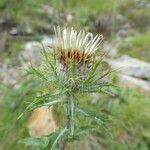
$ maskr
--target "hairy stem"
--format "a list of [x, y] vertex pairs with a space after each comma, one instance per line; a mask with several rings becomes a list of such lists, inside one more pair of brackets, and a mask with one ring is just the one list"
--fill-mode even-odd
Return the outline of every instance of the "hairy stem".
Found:
[[[69, 95], [68, 97], [67, 112], [67, 121], [66, 125], [67, 129], [70, 129], [71, 130], [71, 134], [73, 137], [74, 131], [74, 101], [73, 97]], [[67, 146], [67, 141], [63, 141], [61, 146], [61, 150], [65, 150], [66, 144]]]

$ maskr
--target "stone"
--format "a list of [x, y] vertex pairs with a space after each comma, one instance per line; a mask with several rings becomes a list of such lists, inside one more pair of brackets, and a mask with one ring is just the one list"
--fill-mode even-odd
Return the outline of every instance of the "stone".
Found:
[[14, 36], [19, 34], [19, 29], [16, 27], [12, 27], [9, 33]]
[[6, 46], [7, 39], [5, 34], [0, 34], [0, 52], [3, 52], [5, 50]]
[[[113, 32], [112, 31], [115, 33], [119, 28], [120, 30], [122, 26], [128, 22], [127, 18], [121, 14], [120, 14], [105, 13], [101, 14], [99, 14], [101, 15], [97, 17], [94, 22], [94, 25], [98, 33], [100, 33], [104, 35], [104, 37], [108, 37], [106, 36], [108, 35]], [[115, 22], [115, 27], [114, 25]], [[116, 27], [117, 24], [117, 29]]]
[[12, 66], [9, 66], [5, 64], [0, 64], [0, 79], [2, 82], [3, 83], [7, 85], [9, 85], [13, 86], [19, 83], [19, 81], [21, 81], [22, 74], [21, 71], [18, 71], [20, 70]]
[[53, 37], [48, 36], [44, 36], [42, 40], [40, 41], [42, 42], [35, 41], [31, 41], [26, 43], [25, 46], [24, 50], [25, 51], [21, 52], [20, 57], [24, 58], [23, 59], [22, 64], [23, 67], [27, 67], [30, 66], [31, 63], [36, 66], [40, 66], [41, 64], [42, 59], [42, 55], [40, 51], [41, 50], [44, 48], [42, 47], [46, 48], [51, 47], [53, 39]]
[[117, 31], [116, 36], [122, 38], [128, 37], [129, 34], [127, 30], [125, 29], [121, 29]]
[[112, 25], [112, 18], [111, 14], [107, 13], [103, 14], [102, 14], [97, 18], [95, 19], [94, 23], [95, 29], [96, 27], [97, 32], [103, 34], [104, 36], [109, 35], [107, 34], [111, 31]]
[[70, 13], [69, 12], [66, 16], [66, 20], [68, 24], [71, 24], [73, 19], [73, 15]]
[[150, 63], [139, 60], [126, 55], [125, 55], [121, 56], [121, 57], [114, 60], [110, 60], [106, 61], [113, 67], [111, 68], [118, 69], [119, 69], [121, 73], [127, 75], [138, 78], [148, 80], [150, 79]]
[[107, 57], [112, 58], [113, 58], [117, 56], [117, 46], [116, 48], [114, 44], [111, 44], [106, 41], [105, 41], [103, 45], [103, 49], [105, 53], [106, 52]]
[[27, 67], [30, 66], [31, 61], [33, 65], [39, 66], [41, 63], [42, 57], [42, 53], [41, 55], [40, 51], [42, 48], [42, 44], [40, 42], [34, 41], [30, 41], [32, 42], [27, 42], [25, 45], [25, 50], [23, 52], [22, 51], [20, 55], [23, 59], [22, 64], [23, 67]]
[[119, 78], [120, 84], [126, 87], [131, 88], [137, 88], [140, 92], [150, 94], [150, 83], [141, 79], [135, 78], [127, 75], [119, 74]]
[[126, 23], [122, 25], [122, 29], [125, 29], [126, 30], [131, 28], [131, 26], [129, 22], [126, 22]]
[[[13, 18], [10, 13], [4, 12], [1, 11], [0, 14], [0, 25], [2, 28], [3, 29], [9, 28], [10, 27], [15, 26], [16, 23], [15, 22], [13, 19]], [[0, 29], [1, 31], [1, 27]], [[3, 30], [2, 29], [2, 31], [3, 31]]]
[[28, 126], [30, 136], [35, 137], [40, 137], [46, 135], [48, 135], [53, 132], [58, 128], [54, 119], [52, 112], [52, 107], [50, 108], [46, 106], [42, 106], [42, 107], [35, 109], [32, 113], [28, 121], [28, 123], [27, 128]]
[[23, 24], [25, 31], [25, 33], [30, 35], [34, 32], [33, 31], [31, 27], [28, 22], [27, 22]]
[[53, 41], [53, 37], [51, 36], [52, 37], [48, 36], [44, 36], [42, 41], [40, 42], [42, 43], [44, 47], [51, 47]]

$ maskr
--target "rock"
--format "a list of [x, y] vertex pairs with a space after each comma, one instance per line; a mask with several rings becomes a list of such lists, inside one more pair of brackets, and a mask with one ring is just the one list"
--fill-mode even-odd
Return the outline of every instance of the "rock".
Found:
[[97, 18], [95, 19], [94, 24], [97, 31], [99, 33], [103, 34], [105, 36], [111, 31], [112, 25], [112, 15], [108, 13], [107, 14], [105, 13], [106, 14], [102, 14]]
[[119, 78], [121, 85], [125, 86], [126, 87], [133, 88], [137, 88], [141, 91], [139, 92], [150, 94], [150, 83], [143, 80], [132, 77], [127, 75], [119, 74]]
[[53, 37], [45, 36], [44, 36], [43, 40], [40, 42], [42, 43], [44, 47], [51, 47], [53, 41]]
[[21, 26], [23, 26], [25, 31], [24, 32], [25, 34], [30, 35], [34, 32], [33, 31], [31, 27], [28, 22], [26, 22]]
[[31, 27], [28, 22], [24, 22], [16, 26], [10, 28], [10, 32], [9, 30], [10, 35], [15, 36], [27, 36], [32, 35], [33, 31]]
[[1, 10], [0, 15], [0, 26], [4, 28], [2, 29], [4, 29], [14, 26], [16, 24], [13, 19], [13, 18], [10, 13], [2, 12]]
[[28, 126], [30, 136], [35, 137], [40, 137], [44, 135], [48, 135], [53, 132], [58, 128], [55, 121], [53, 117], [52, 110], [53, 109], [46, 106], [42, 106], [42, 107], [35, 109], [32, 113], [32, 114], [29, 119], [28, 123], [27, 127]]
[[121, 26], [123, 28], [121, 29], [126, 29], [126, 30], [131, 28], [131, 26], [129, 22], [127, 22]]
[[9, 33], [14, 36], [19, 34], [19, 29], [16, 27], [12, 27]]
[[71, 24], [73, 19], [73, 15], [70, 13], [66, 15], [66, 20], [68, 24]]
[[117, 26], [119, 28], [125, 25], [128, 21], [127, 19], [124, 15], [117, 13], [117, 15], [116, 13], [114, 17], [112, 14], [112, 18], [114, 18]]
[[23, 67], [27, 67], [30, 66], [31, 61], [33, 65], [38, 66], [41, 64], [42, 59], [42, 55], [40, 51], [42, 48], [43, 50], [43, 45], [44, 47], [44, 48], [51, 47], [53, 39], [53, 37], [45, 36], [44, 36], [42, 41], [40, 42], [34, 41], [28, 42], [25, 44], [25, 48], [23, 49], [26, 49], [22, 52], [21, 52], [20, 56], [23, 58], [22, 65]]
[[116, 57], [117, 55], [117, 47], [114, 46], [114, 44], [109, 44], [106, 40], [103, 45], [103, 49], [105, 53], [106, 52], [107, 57], [112, 58]]
[[135, 58], [130, 57], [130, 56], [125, 55], [115, 60], [108, 60], [108, 62], [113, 68], [118, 69], [122, 72], [120, 73], [127, 75], [138, 78], [143, 79], [149, 80], [150, 78], [150, 63], [149, 63], [139, 60]]
[[[102, 34], [104, 34], [105, 37], [110, 34], [113, 32], [111, 31], [115, 32], [127, 23], [128, 23], [128, 20], [121, 14], [103, 13], [105, 14], [102, 14], [98, 17], [95, 19], [94, 24], [97, 31], [98, 32]], [[115, 27], [114, 25], [115, 22]], [[117, 29], [116, 27], [117, 25]]]
[[7, 39], [5, 34], [0, 34], [0, 53], [4, 51], [6, 47], [6, 45]]
[[42, 50], [42, 45], [41, 43], [36, 41], [34, 41], [26, 43], [25, 48], [26, 49], [22, 52], [21, 52], [20, 56], [22, 57], [24, 61], [22, 63], [23, 67], [28, 67], [32, 61], [33, 66], [34, 65], [40, 66], [39, 65], [41, 64], [42, 56], [40, 52], [41, 48]]
[[121, 29], [117, 31], [116, 36], [122, 38], [128, 37], [129, 34], [127, 30], [123, 29]]
[[3, 83], [7, 85], [9, 85], [13, 86], [17, 84], [17, 82], [18, 84], [20, 80], [21, 82], [22, 75], [23, 74], [19, 71], [20, 70], [14, 67], [10, 66], [9, 66], [5, 64], [0, 64], [0, 79], [2, 82]]

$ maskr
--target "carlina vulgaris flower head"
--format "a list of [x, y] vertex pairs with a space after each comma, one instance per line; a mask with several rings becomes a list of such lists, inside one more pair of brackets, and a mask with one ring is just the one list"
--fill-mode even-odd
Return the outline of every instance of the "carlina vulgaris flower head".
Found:
[[85, 65], [87, 67], [89, 66], [91, 62], [93, 57], [93, 53], [97, 50], [98, 50], [103, 39], [103, 36], [98, 34], [94, 36], [92, 33], [87, 32], [87, 33], [84, 31], [76, 31], [72, 28], [55, 27], [54, 29], [55, 33], [55, 39], [53, 43], [53, 49], [57, 51], [59, 56], [59, 62], [65, 71], [68, 68], [70, 60], [71, 61], [75, 61], [78, 65], [79, 68], [81, 68], [85, 69]]
[[[64, 116], [65, 127], [54, 132], [47, 137], [49, 141], [45, 148], [48, 149], [54, 150], [55, 146], [60, 144], [61, 149], [65, 150], [66, 145], [68, 142], [76, 140], [79, 136], [84, 134], [88, 131], [96, 131], [100, 132], [96, 125], [101, 126], [106, 129], [103, 119], [97, 114], [83, 109], [81, 104], [80, 108], [80, 100], [84, 99], [83, 96], [84, 92], [87, 99], [87, 94], [96, 93], [100, 93], [112, 94], [109, 87], [112, 85], [109, 81], [104, 79], [110, 72], [109, 70], [105, 72], [97, 70], [101, 64], [101, 60], [94, 59], [94, 55], [95, 51], [99, 49], [103, 36], [98, 34], [94, 36], [92, 33], [87, 33], [84, 31], [76, 31], [72, 28], [65, 28], [55, 27], [55, 38], [52, 47], [53, 51], [46, 51], [43, 48], [43, 53], [45, 58], [43, 64], [40, 69], [32, 68], [32, 72], [40, 78], [40, 81], [44, 81], [41, 85], [40, 91], [43, 90], [41, 96], [37, 97], [37, 101], [33, 101], [27, 108], [26, 110], [29, 111], [33, 110], [41, 106], [55, 107], [56, 104], [56, 109], [61, 110], [63, 105], [64, 110], [59, 112]], [[81, 119], [77, 116], [78, 114], [91, 119], [91, 125], [87, 126], [86, 122], [82, 122], [80, 126]], [[88, 65], [92, 63], [92, 67], [88, 68]], [[95, 122], [95, 124], [92, 123]]]

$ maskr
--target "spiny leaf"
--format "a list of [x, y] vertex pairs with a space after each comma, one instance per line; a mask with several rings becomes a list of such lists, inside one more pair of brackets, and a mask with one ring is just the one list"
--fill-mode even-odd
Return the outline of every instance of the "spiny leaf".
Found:
[[[46, 65], [50, 67], [52, 70], [56, 78], [58, 79], [58, 74], [57, 76], [56, 67], [53, 65], [52, 61], [48, 59], [46, 50], [43, 46], [43, 51], [42, 51], [44, 56], [46, 60]], [[53, 55], [54, 59], [56, 59], [55, 56], [55, 54], [53, 52], [54, 56]]]
[[75, 138], [77, 138], [77, 139], [91, 131], [97, 131], [97, 129], [93, 127], [89, 126], [84, 126], [82, 127], [81, 127], [76, 131]]
[[84, 82], [83, 85], [87, 83], [97, 75], [95, 74], [100, 64], [100, 62], [101, 64], [104, 58], [105, 54], [101, 57], [101, 60], [96, 61], [94, 58], [95, 62], [94, 64], [93, 64], [91, 69], [87, 78]]
[[97, 117], [94, 113], [80, 108], [76, 108], [76, 111], [82, 114], [87, 117], [89, 117], [94, 120], [97, 121], [99, 121], [102, 125], [104, 123], [101, 119]]
[[104, 72], [101, 76], [90, 82], [90, 83], [93, 82], [91, 83], [96, 83], [101, 80], [105, 77], [106, 77], [113, 72], [115, 71], [113, 70], [108, 70]]
[[84, 85], [90, 81], [91, 79], [95, 77], [95, 73], [101, 61], [99, 61], [95, 63], [92, 68], [86, 80], [84, 80], [83, 85]]
[[55, 105], [56, 104], [65, 102], [65, 100], [58, 99], [60, 100], [49, 100], [49, 102], [45, 102], [41, 103], [37, 104], [39, 103], [34, 103], [33, 105], [29, 105], [31, 106], [27, 108], [27, 111], [31, 111], [39, 107], [46, 106], [50, 107], [51, 106]]
[[48, 107], [52, 106], [56, 104], [65, 102], [65, 100], [54, 100], [50, 101], [50, 98], [49, 100], [41, 101], [39, 100], [35, 101], [37, 100], [33, 101], [30, 105], [28, 105], [24, 111], [25, 112], [23, 112], [19, 115], [17, 119], [19, 119], [27, 112], [33, 111], [34, 109], [44, 106], [48, 106]]
[[32, 66], [31, 65], [28, 71], [28, 73], [36, 75], [38, 77], [47, 81], [47, 78], [42, 74], [40, 70], [37, 69]]
[[69, 92], [69, 89], [63, 89], [65, 90], [61, 90], [54, 93], [47, 93], [37, 97], [39, 99], [45, 99], [50, 97], [54, 97], [65, 94], [65, 93]]
[[46, 147], [47, 146], [49, 142], [49, 138], [47, 137], [37, 138], [29, 137], [31, 138], [26, 138], [19, 141], [19, 143], [24, 144], [27, 146], [34, 146], [42, 149]]
[[49, 136], [49, 142], [48, 146], [43, 150], [48, 150], [46, 149], [50, 150], [54, 150], [55, 147], [59, 140], [66, 136], [69, 130], [70, 129], [65, 128], [62, 130], [58, 130], [53, 133]]
[[101, 126], [99, 127], [101, 127], [109, 134], [112, 139], [113, 137], [110, 131], [109, 132], [109, 128], [105, 125], [105, 122], [98, 117], [92, 112], [86, 110], [80, 109], [82, 108], [77, 108], [76, 111], [82, 114], [87, 117], [91, 118], [93, 120], [99, 125]]

